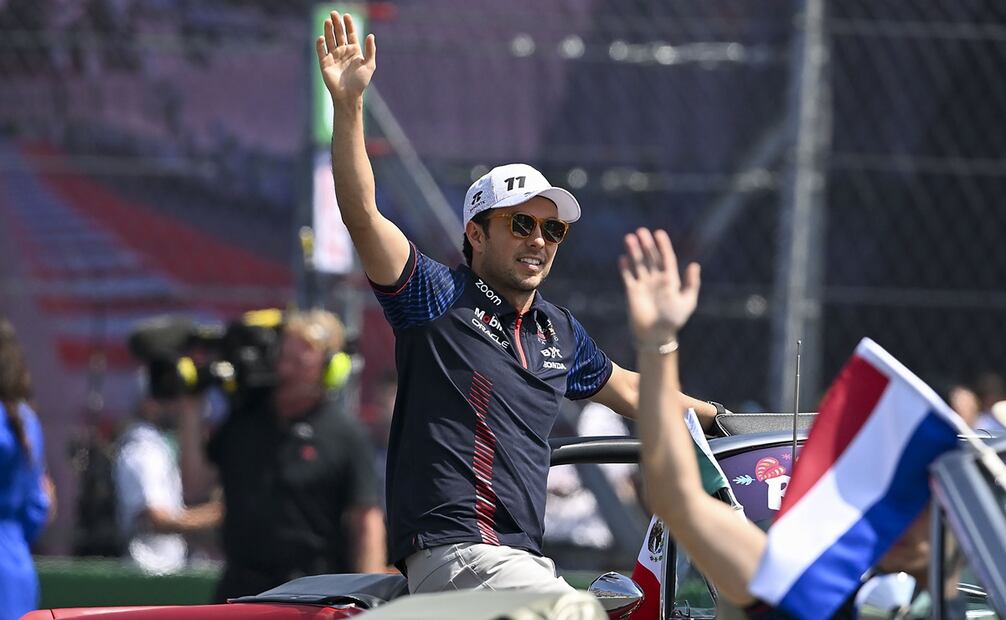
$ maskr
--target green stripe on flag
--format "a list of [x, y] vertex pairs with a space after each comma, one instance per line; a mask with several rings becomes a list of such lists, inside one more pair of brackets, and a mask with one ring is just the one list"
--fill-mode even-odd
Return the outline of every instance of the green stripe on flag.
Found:
[[718, 491], [726, 490], [733, 506], [739, 505], [724, 473], [718, 464], [710, 448], [694, 410], [689, 408], [685, 415], [685, 421], [693, 442], [699, 466], [703, 487], [707, 494], [716, 495]]

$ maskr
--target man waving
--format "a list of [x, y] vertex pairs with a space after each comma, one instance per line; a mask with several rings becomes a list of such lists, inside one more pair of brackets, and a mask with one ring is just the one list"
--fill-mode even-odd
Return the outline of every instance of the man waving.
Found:
[[[320, 67], [334, 106], [332, 157], [336, 193], [341, 212], [367, 275], [396, 335], [396, 360], [399, 382], [387, 463], [387, 503], [390, 558], [408, 575], [411, 592], [477, 588], [495, 589], [526, 588], [559, 591], [571, 588], [556, 574], [553, 562], [541, 555], [546, 480], [550, 454], [547, 440], [562, 399], [593, 399], [628, 417], [635, 414], [639, 376], [616, 365], [601, 351], [570, 312], [543, 299], [537, 289], [549, 273], [556, 251], [582, 213], [577, 200], [566, 190], [552, 186], [538, 170], [521, 163], [496, 167], [469, 187], [463, 207], [465, 265], [452, 269], [420, 253], [398, 227], [377, 210], [373, 172], [364, 145], [362, 98], [376, 68], [376, 41], [371, 33], [361, 45], [351, 17], [332, 13], [316, 43]], [[716, 411], [710, 404], [692, 402], [707, 421]]]

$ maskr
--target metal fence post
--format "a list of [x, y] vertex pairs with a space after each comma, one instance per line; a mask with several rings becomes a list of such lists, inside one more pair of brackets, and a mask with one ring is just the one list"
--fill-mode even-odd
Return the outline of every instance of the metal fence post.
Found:
[[820, 385], [820, 373], [823, 344], [821, 338], [821, 299], [823, 284], [825, 185], [826, 177], [824, 157], [830, 141], [830, 117], [827, 75], [828, 50], [825, 32], [826, 9], [824, 0], [801, 0], [797, 6], [797, 26], [801, 31], [794, 38], [794, 47], [789, 112], [794, 150], [788, 169], [786, 188], [780, 213], [772, 335], [771, 399], [773, 410], [784, 410], [795, 388], [794, 365], [798, 338], [806, 343], [803, 366], [802, 403], [812, 402]]

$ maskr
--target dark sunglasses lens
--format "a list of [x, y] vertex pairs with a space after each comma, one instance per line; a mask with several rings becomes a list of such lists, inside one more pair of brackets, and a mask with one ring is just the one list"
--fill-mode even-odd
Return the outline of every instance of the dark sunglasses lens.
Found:
[[524, 239], [533, 233], [537, 221], [532, 217], [526, 214], [520, 213], [515, 213], [511, 219], [511, 226], [513, 234]]
[[556, 243], [562, 242], [568, 228], [567, 224], [559, 220], [553, 219], [549, 219], [544, 222], [543, 227], [543, 232], [546, 239]]

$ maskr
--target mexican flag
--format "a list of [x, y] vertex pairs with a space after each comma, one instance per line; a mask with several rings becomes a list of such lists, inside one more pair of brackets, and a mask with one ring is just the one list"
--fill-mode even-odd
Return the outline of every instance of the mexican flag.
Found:
[[[631, 615], [631, 620], [659, 620], [662, 565], [666, 551], [665, 527], [661, 520], [653, 516], [649, 525], [631, 577], [640, 586], [644, 593], [644, 601]], [[734, 494], [724, 474], [713, 455], [693, 408], [688, 410], [685, 415], [685, 422], [692, 438], [700, 468], [700, 474], [706, 492], [724, 499], [737, 509], [739, 516], [743, 517], [743, 509]], [[668, 561], [676, 561], [672, 556]]]

